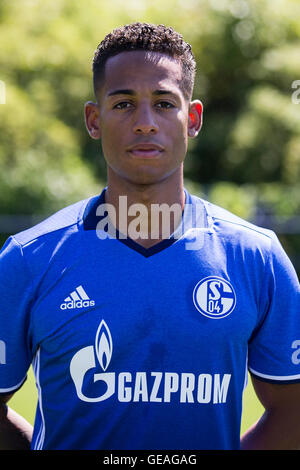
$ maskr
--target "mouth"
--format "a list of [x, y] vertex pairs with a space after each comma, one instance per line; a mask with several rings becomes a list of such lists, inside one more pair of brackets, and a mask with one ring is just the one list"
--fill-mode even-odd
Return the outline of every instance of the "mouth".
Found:
[[158, 158], [163, 153], [164, 149], [163, 147], [157, 144], [149, 143], [141, 143], [129, 147], [127, 150], [134, 158], [140, 158], [145, 159]]

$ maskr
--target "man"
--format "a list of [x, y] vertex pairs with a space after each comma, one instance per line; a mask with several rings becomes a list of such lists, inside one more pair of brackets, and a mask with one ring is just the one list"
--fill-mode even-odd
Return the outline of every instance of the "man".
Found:
[[[202, 103], [191, 99], [196, 64], [189, 45], [172, 28], [137, 23], [115, 30], [102, 41], [95, 54], [93, 67], [96, 102], [85, 104], [86, 125], [92, 139], [100, 139], [107, 164], [107, 186], [101, 194], [62, 210], [37, 226], [11, 237], [2, 249], [0, 260], [0, 331], [3, 348], [0, 381], [3, 404], [23, 384], [31, 361], [36, 377], [39, 399], [31, 447], [41, 449], [239, 449], [242, 400], [248, 368], [252, 375], [255, 389], [266, 410], [262, 418], [242, 439], [242, 449], [294, 449], [300, 446], [300, 385], [300, 340], [299, 285], [296, 273], [273, 232], [252, 225], [220, 208], [189, 194], [183, 186], [183, 165], [189, 138], [197, 137], [202, 125]], [[0, 442], [4, 448], [28, 446], [31, 430], [3, 405]]]

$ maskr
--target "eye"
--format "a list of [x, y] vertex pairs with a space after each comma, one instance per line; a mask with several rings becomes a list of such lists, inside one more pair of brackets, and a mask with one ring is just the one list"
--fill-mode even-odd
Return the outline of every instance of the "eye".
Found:
[[131, 103], [124, 101], [122, 102], [118, 103], [112, 107], [114, 108], [112, 109], [126, 109], [130, 107], [131, 105]]
[[162, 101], [158, 103], [157, 104], [156, 106], [161, 109], [170, 109], [176, 107], [173, 104], [167, 101]]

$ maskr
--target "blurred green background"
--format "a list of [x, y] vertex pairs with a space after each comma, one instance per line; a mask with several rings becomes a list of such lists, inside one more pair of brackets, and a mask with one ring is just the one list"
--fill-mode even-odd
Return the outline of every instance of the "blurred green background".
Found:
[[[186, 187], [192, 192], [226, 208], [246, 219], [275, 230], [299, 273], [300, 263], [300, 88], [300, 0], [126, 0], [84, 0], [0, 0], [0, 125], [0, 246], [10, 234], [27, 227], [66, 205], [100, 192], [106, 182], [106, 171], [100, 143], [91, 140], [86, 132], [83, 117], [83, 103], [93, 98], [91, 65], [95, 48], [104, 36], [114, 28], [133, 21], [160, 23], [175, 27], [192, 46], [198, 65], [194, 96], [204, 103], [204, 124], [198, 139], [191, 142], [185, 165]], [[32, 421], [35, 398], [31, 399], [33, 382], [31, 372], [27, 383], [11, 402]], [[249, 386], [246, 391], [243, 427], [254, 421], [262, 410]]]
[[300, 30], [300, 0], [126, 0], [107, 1], [101, 0], [0, 0], [0, 79], [5, 88], [5, 103], [0, 105], [0, 243], [11, 233], [22, 229], [66, 205], [99, 192], [105, 184], [106, 171], [100, 143], [93, 141], [86, 132], [83, 117], [83, 103], [93, 98], [91, 65], [95, 49], [104, 36], [115, 27], [134, 21], [164, 23], [177, 29], [192, 45], [198, 66], [194, 97], [201, 99], [204, 105], [204, 124], [199, 137], [191, 142], [185, 165], [186, 186], [197, 194], [227, 208], [240, 216], [276, 231], [296, 267], [300, 271]]

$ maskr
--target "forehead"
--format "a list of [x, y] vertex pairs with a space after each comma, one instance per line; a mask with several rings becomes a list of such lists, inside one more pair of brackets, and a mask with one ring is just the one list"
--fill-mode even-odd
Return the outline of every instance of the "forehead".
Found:
[[182, 80], [182, 68], [180, 62], [176, 59], [161, 53], [149, 51], [126, 51], [118, 54], [108, 59], [105, 66], [105, 70], [103, 88], [104, 95], [108, 94], [115, 89], [132, 89], [138, 91], [146, 88], [153, 91], [159, 88], [172, 88], [172, 90], [182, 94], [180, 88], [180, 84]]

